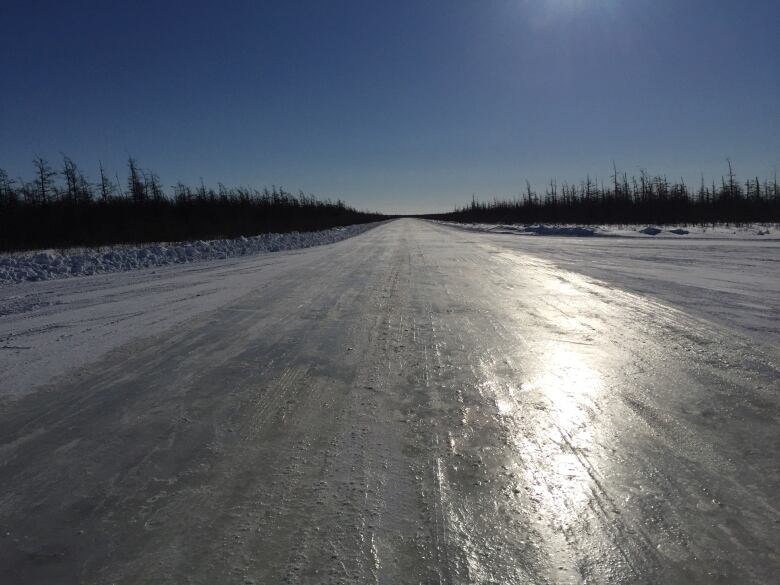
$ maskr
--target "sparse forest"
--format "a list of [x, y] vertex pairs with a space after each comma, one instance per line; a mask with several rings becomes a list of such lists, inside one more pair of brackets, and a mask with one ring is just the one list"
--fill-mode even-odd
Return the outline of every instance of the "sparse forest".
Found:
[[202, 183], [194, 188], [180, 182], [166, 189], [157, 173], [143, 169], [133, 157], [128, 160], [126, 180], [122, 181], [117, 174], [109, 174], [101, 162], [96, 180], [89, 180], [73, 160], [65, 155], [58, 169], [39, 156], [33, 160], [34, 174], [32, 180], [16, 179], [0, 168], [0, 251], [184, 240], [227, 238], [275, 232], [312, 231], [384, 219], [380, 214], [357, 211], [341, 201], [321, 200], [300, 191], [296, 196], [278, 187], [260, 190], [240, 187], [228, 188], [220, 183], [215, 190]]
[[425, 216], [434, 219], [459, 222], [510, 223], [605, 224], [691, 224], [771, 222], [780, 221], [780, 193], [776, 176], [772, 181], [756, 178], [740, 182], [728, 160], [728, 173], [716, 183], [706, 183], [703, 177], [698, 188], [693, 189], [681, 181], [672, 183], [664, 176], [650, 176], [643, 170], [638, 178], [619, 173], [615, 167], [607, 184], [589, 178], [577, 185], [550, 183], [543, 194], [536, 193], [527, 182], [524, 194], [517, 198], [479, 201], [475, 196], [469, 204], [452, 212]]
[[[260, 189], [219, 186], [215, 189], [202, 184], [194, 187], [179, 182], [166, 189], [157, 173], [143, 169], [133, 157], [128, 159], [125, 179], [107, 172], [101, 162], [96, 180], [89, 180], [72, 158], [64, 156], [58, 169], [41, 157], [33, 159], [33, 179], [14, 178], [0, 168], [0, 251], [236, 237], [274, 232], [311, 231], [380, 220], [389, 216], [355, 210], [341, 201], [321, 200], [301, 192], [295, 195], [276, 187]], [[738, 180], [729, 160], [727, 172], [717, 183], [703, 181], [694, 190], [683, 181], [671, 182], [664, 176], [650, 176], [643, 170], [637, 178], [614, 170], [607, 183], [589, 178], [576, 185], [552, 181], [540, 195], [527, 182], [524, 193], [517, 198], [480, 201], [475, 196], [469, 204], [448, 213], [432, 214], [423, 217], [460, 222], [594, 224], [688, 224], [780, 222], [780, 191], [777, 180]]]

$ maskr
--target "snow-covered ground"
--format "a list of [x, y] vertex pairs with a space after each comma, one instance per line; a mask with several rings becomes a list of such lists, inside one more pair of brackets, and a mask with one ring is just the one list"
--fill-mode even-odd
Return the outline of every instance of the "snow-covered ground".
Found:
[[780, 569], [780, 470], [777, 465], [780, 422], [779, 241], [747, 240], [533, 237], [471, 232], [406, 218], [330, 246], [0, 287], [0, 581], [23, 585], [74, 583], [567, 583], [774, 584]]
[[115, 246], [96, 248], [82, 248], [59, 251], [47, 250], [0, 255], [0, 284], [27, 281], [36, 281], [123, 271], [208, 260], [224, 259], [255, 254], [299, 249], [337, 242], [364, 232], [378, 223], [368, 223], [312, 232], [271, 233], [239, 238], [166, 243], [132, 246]]
[[[549, 227], [544, 237], [526, 235], [524, 226], [503, 226], [488, 224], [445, 224], [460, 228], [467, 238], [471, 232], [479, 232], [479, 239], [469, 238], [476, 245], [489, 245], [537, 257], [553, 263], [557, 266], [598, 280], [611, 286], [645, 296], [650, 296], [690, 313], [731, 328], [753, 339], [780, 345], [780, 248], [780, 230], [771, 225], [757, 225], [738, 228], [721, 225], [706, 230], [689, 227], [690, 235], [679, 236], [668, 232], [677, 226], [666, 226], [663, 233], [655, 236], [641, 234], [642, 226], [633, 229], [573, 226]], [[594, 230], [598, 234], [615, 237], [571, 237], [574, 230]]]
[[[348, 251], [362, 250], [362, 238], [304, 251], [239, 256], [212, 262], [185, 262], [117, 273], [99, 273], [88, 277], [26, 281], [0, 287], [0, 397], [24, 395], [74, 366], [97, 359], [113, 349], [138, 338], [155, 335], [275, 282]], [[460, 234], [457, 241], [479, 249], [474, 253], [516, 254], [545, 261], [538, 266], [565, 269], [598, 281], [610, 287], [652, 297], [710, 321], [729, 327], [757, 341], [780, 344], [780, 241], [761, 237], [729, 239], [641, 237], [628, 238], [520, 237], [484, 225], [479, 234], [442, 226], [451, 236]], [[329, 233], [354, 235], [371, 227], [367, 225]], [[43, 276], [64, 276], [44, 271]]]
[[780, 224], [761, 224], [731, 225], [726, 224], [702, 225], [581, 225], [559, 224], [502, 224], [438, 222], [443, 224], [473, 231], [535, 236], [614, 237], [652, 238], [657, 239], [669, 238], [677, 240], [704, 239], [747, 239], [780, 240]]
[[[346, 250], [361, 249], [361, 245], [348, 238], [382, 223], [328, 231], [326, 237], [342, 236], [341, 241], [329, 246], [313, 246], [305, 250], [293, 249], [272, 254], [252, 254], [208, 262], [181, 261], [152, 268], [100, 273], [78, 278], [54, 278], [20, 282], [0, 287], [0, 402], [7, 397], [17, 398], [31, 392], [77, 365], [93, 362], [124, 344], [169, 330], [254, 292], [262, 291], [272, 283], [289, 281], [289, 286], [297, 286], [299, 274]], [[311, 233], [304, 241], [310, 244], [316, 241], [317, 235]], [[318, 233], [321, 243], [325, 243], [322, 231]], [[293, 236], [286, 239], [289, 248]]]

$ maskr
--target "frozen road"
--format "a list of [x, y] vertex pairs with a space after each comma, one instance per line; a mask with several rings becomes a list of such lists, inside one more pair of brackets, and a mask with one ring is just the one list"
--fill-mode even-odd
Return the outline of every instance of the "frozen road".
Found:
[[[529, 253], [522, 238], [472, 233], [416, 220], [398, 220], [332, 246], [232, 261], [0, 288], [0, 582], [14, 584], [205, 583], [409, 583], [777, 583], [780, 579], [780, 353], [777, 341], [778, 276], [762, 277], [763, 298], [752, 298], [753, 323], [765, 322], [759, 334], [727, 310], [697, 311], [693, 297], [664, 292], [663, 277], [644, 272], [653, 294], [641, 294], [601, 266], [598, 280], [576, 270], [577, 258], [565, 259], [570, 240], [535, 240]], [[751, 288], [750, 282], [723, 288], [716, 302], [724, 304]], [[776, 244], [744, 253], [777, 263]], [[558, 242], [554, 255], [541, 248]]]

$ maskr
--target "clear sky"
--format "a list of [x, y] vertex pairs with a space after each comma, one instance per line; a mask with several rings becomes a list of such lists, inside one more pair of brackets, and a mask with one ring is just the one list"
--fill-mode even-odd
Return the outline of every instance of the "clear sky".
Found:
[[700, 173], [719, 179], [730, 156], [740, 176], [772, 177], [780, 164], [780, 6], [779, 0], [353, 0], [206, 1], [3, 0], [0, 10], [0, 168], [30, 178], [35, 153], [56, 161], [64, 151], [95, 178], [98, 158], [123, 177], [128, 153], [159, 174], [166, 185], [182, 181], [261, 186], [273, 184], [348, 201], [358, 207], [393, 212], [448, 210], [472, 197], [513, 196], [523, 189], [526, 178], [541, 189], [550, 177], [577, 182], [586, 175], [608, 177], [614, 158], [619, 168], [638, 175], [639, 168], [697, 182]]

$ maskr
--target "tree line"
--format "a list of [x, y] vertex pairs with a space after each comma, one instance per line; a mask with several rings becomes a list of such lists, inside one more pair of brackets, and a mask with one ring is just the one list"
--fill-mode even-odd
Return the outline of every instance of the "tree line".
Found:
[[672, 183], [663, 175], [651, 176], [643, 170], [638, 177], [630, 177], [625, 173], [619, 173], [615, 166], [607, 184], [587, 178], [578, 184], [558, 183], [552, 179], [542, 195], [532, 189], [530, 183], [526, 182], [525, 192], [517, 198], [480, 201], [474, 196], [470, 203], [451, 212], [425, 216], [434, 219], [460, 222], [509, 223], [611, 224], [690, 224], [780, 222], [780, 194], [776, 175], [772, 181], [755, 178], [742, 182], [737, 179], [731, 161], [727, 159], [729, 172], [717, 182], [706, 183], [703, 177], [698, 188], [691, 188], [682, 180]]
[[71, 158], [64, 156], [58, 169], [41, 156], [33, 159], [34, 175], [31, 180], [15, 179], [0, 168], [0, 251], [15, 250], [224, 238], [296, 231], [312, 231], [384, 219], [380, 214], [359, 211], [338, 200], [322, 200], [302, 192], [294, 195], [278, 187], [259, 189], [227, 186], [219, 183], [217, 188], [207, 187], [202, 180], [196, 188], [179, 182], [166, 189], [157, 173], [142, 168], [134, 158], [129, 157], [124, 182], [117, 173], [110, 174], [100, 162], [97, 180], [91, 181]]

